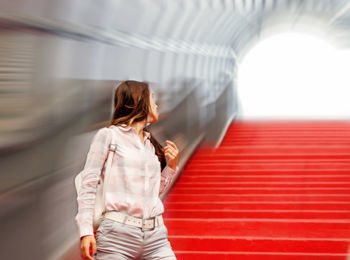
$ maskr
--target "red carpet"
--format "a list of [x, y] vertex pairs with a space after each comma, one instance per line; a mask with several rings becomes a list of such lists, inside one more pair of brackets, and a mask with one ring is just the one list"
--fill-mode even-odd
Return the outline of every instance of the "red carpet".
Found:
[[169, 239], [178, 259], [299, 259], [349, 259], [350, 231], [350, 122], [332, 121], [265, 122], [237, 121], [230, 126], [222, 143], [218, 149], [201, 148], [192, 156], [183, 173], [169, 194], [165, 202], [165, 222], [168, 228]]

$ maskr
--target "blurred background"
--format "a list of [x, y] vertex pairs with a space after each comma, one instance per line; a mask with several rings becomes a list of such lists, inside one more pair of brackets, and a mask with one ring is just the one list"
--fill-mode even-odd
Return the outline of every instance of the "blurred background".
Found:
[[113, 91], [121, 81], [129, 79], [149, 82], [155, 94], [161, 118], [151, 126], [153, 134], [163, 144], [166, 139], [173, 140], [180, 149], [180, 165], [182, 169], [193, 152], [200, 146], [218, 147], [231, 123], [237, 119], [296, 118], [309, 118], [348, 119], [350, 115], [349, 90], [350, 2], [346, 0], [139, 0], [132, 1], [112, 0], [90, 1], [86, 0], [0, 0], [0, 201], [1, 259], [17, 260], [22, 259], [62, 259], [67, 254], [76, 252], [79, 236], [74, 218], [77, 208], [74, 177], [82, 169], [91, 139], [97, 129], [106, 125], [111, 115]]

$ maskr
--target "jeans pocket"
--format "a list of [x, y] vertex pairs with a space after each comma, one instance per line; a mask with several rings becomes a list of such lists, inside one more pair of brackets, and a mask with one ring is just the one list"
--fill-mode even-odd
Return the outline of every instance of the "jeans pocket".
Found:
[[106, 236], [113, 228], [114, 222], [115, 221], [105, 218], [104, 217], [100, 224], [97, 230], [96, 231], [96, 236], [101, 237], [102, 235], [102, 237]]

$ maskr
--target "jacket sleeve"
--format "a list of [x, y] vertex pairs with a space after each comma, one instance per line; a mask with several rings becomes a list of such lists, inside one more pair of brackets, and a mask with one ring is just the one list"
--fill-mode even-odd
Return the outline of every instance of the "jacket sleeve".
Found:
[[172, 181], [174, 176], [176, 175], [179, 170], [179, 168], [180, 167], [176, 166], [176, 170], [173, 169], [167, 165], [166, 166], [161, 173], [161, 178], [160, 182], [159, 195], [163, 193], [165, 191]]
[[112, 136], [109, 128], [105, 127], [98, 130], [94, 136], [90, 145], [90, 147], [83, 170], [81, 173], [82, 179], [81, 187], [78, 193], [77, 199], [78, 203], [78, 212], [75, 218], [77, 224], [80, 232], [80, 237], [87, 235], [94, 235], [93, 230], [93, 222], [95, 202], [97, 186], [98, 181], [100, 177], [101, 171], [108, 154], [109, 146]]

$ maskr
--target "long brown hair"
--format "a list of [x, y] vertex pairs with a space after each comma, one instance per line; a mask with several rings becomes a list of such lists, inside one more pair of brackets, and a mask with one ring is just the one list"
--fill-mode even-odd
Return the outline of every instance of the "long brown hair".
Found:
[[[107, 127], [114, 125], [118, 125], [125, 124], [129, 126], [134, 122], [144, 121], [147, 120], [148, 113], [150, 109], [150, 94], [149, 87], [148, 83], [129, 80], [121, 83], [116, 89], [114, 96], [114, 109], [112, 117]], [[142, 130], [144, 130], [150, 133], [150, 140], [153, 145], [155, 149], [155, 152], [161, 164], [162, 171], [166, 165], [166, 161], [164, 153], [162, 149], [163, 147], [159, 143], [153, 136], [148, 127], [147, 126]]]

